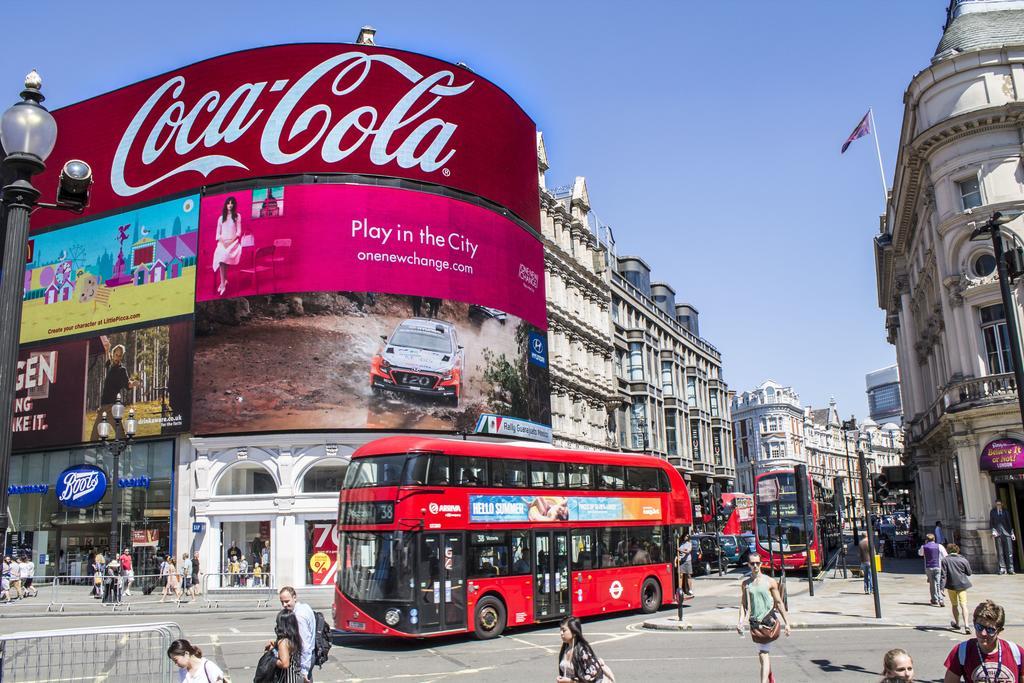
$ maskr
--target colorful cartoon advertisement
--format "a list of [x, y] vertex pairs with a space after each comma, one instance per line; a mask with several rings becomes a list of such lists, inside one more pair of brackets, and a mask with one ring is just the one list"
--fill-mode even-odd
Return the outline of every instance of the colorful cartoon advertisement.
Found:
[[99, 441], [96, 425], [105, 411], [112, 423], [111, 407], [119, 394], [126, 410], [135, 410], [138, 437], [174, 434], [189, 431], [191, 406], [189, 397], [192, 327], [190, 320], [74, 340], [20, 350], [14, 416], [14, 449], [22, 450]]
[[541, 330], [546, 330], [543, 247], [539, 239], [508, 217], [475, 204], [433, 194], [384, 187], [335, 184], [313, 184], [244, 190], [203, 197], [200, 215], [196, 300], [200, 302], [249, 296], [303, 292], [370, 292], [439, 298], [493, 308], [523, 319]]
[[140, 324], [193, 313], [198, 217], [198, 195], [162, 203], [33, 236], [32, 261], [26, 265], [23, 313], [20, 342], [24, 343]]
[[528, 522], [583, 521], [634, 521], [647, 520], [656, 521], [661, 518], [661, 501], [657, 498], [584, 497], [484, 495], [470, 495], [470, 521], [482, 523], [489, 522]]

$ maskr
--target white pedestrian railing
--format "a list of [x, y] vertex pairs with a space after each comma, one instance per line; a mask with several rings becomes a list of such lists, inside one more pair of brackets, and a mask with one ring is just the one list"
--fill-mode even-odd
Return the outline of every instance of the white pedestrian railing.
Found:
[[168, 683], [178, 680], [177, 668], [165, 653], [173, 641], [183, 637], [178, 623], [161, 623], [29, 632], [0, 635], [0, 680], [4, 683], [36, 683], [44, 681], [70, 681], [95, 683], [128, 680], [132, 683]]
[[202, 578], [202, 595], [208, 607], [218, 607], [222, 604], [252, 603], [254, 600], [257, 608], [270, 605], [273, 600], [277, 595], [276, 578], [273, 574], [267, 573], [257, 576], [252, 573], [230, 572], [204, 574]]
[[113, 577], [99, 576], [62, 576], [50, 577], [50, 600], [47, 611], [65, 611], [68, 607], [121, 610], [167, 603], [179, 606], [183, 603], [198, 600], [198, 587], [193, 588], [191, 578], [176, 575], [172, 582], [167, 575], [145, 574], [132, 577], [118, 576]]

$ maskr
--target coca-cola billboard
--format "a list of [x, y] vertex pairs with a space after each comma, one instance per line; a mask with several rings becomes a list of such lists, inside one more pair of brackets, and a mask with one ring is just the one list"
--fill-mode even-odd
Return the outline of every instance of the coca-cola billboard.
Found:
[[[95, 180], [88, 214], [106, 212], [207, 185], [249, 178], [301, 174], [360, 174], [397, 177], [445, 186], [483, 197], [507, 208], [534, 228], [539, 227], [535, 125], [519, 106], [498, 87], [469, 70], [418, 54], [370, 46], [337, 44], [298, 44], [252, 49], [206, 60], [55, 111], [59, 132], [48, 170], [38, 180], [45, 197], [53, 193], [60, 167], [69, 158], [83, 159], [93, 167]], [[36, 230], [61, 217], [42, 213], [33, 219]]]

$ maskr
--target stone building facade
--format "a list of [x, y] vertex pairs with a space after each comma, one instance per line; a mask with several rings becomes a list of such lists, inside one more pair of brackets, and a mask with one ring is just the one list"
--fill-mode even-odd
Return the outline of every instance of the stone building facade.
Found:
[[[878, 303], [885, 312], [888, 339], [897, 349], [907, 444], [907, 460], [916, 481], [916, 508], [922, 525], [941, 520], [977, 567], [996, 568], [995, 549], [988, 523], [988, 512], [998, 496], [1014, 516], [1019, 540], [1024, 499], [1024, 469], [990, 471], [982, 455], [988, 444], [998, 440], [1024, 441], [1009, 353], [1010, 335], [1001, 301], [990, 239], [971, 240], [973, 230], [998, 211], [1024, 208], [1022, 149], [1024, 142], [1024, 4], [1018, 0], [952, 0], [942, 36], [930, 64], [912, 78], [904, 96], [905, 108], [893, 187], [879, 234], [875, 237]], [[1021, 245], [1024, 221], [1017, 219], [1002, 228], [1007, 246]], [[1014, 290], [1016, 313], [1021, 316], [1019, 285]]]

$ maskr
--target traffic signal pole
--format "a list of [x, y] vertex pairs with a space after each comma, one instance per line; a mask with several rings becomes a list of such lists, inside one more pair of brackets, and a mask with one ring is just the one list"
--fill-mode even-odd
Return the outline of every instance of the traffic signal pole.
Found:
[[871, 572], [875, 614], [876, 618], [882, 618], [878, 580], [878, 576], [876, 568], [876, 552], [874, 544], [874, 522], [871, 507], [870, 490], [868, 484], [868, 475], [865, 455], [859, 448], [857, 452], [865, 511], [866, 529], [866, 536], [868, 541], [870, 561], [869, 571]]

